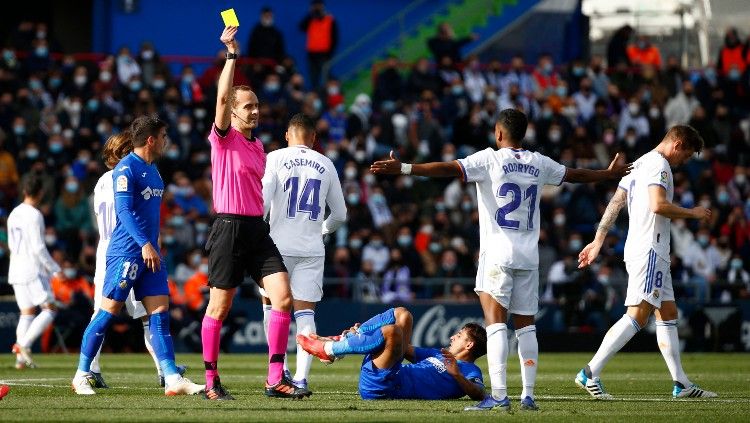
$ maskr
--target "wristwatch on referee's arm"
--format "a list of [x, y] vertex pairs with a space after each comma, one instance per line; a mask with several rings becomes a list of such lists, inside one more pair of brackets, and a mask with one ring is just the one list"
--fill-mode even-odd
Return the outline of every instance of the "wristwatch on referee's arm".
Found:
[[233, 53], [227, 52], [225, 57], [227, 61], [228, 60], [237, 59], [238, 55], [235, 53]]

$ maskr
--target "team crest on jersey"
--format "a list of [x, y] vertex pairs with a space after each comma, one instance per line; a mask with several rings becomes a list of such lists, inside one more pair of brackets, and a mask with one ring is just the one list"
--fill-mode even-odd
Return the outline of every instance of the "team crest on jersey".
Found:
[[128, 189], [128, 181], [126, 176], [125, 175], [121, 175], [117, 177], [116, 186], [116, 191], [119, 192], [126, 192]]
[[669, 183], [668, 182], [668, 175], [666, 171], [662, 171], [661, 174], [661, 182], [665, 184]]
[[125, 289], [127, 286], [127, 282], [124, 280], [123, 280], [119, 283], [119, 287], [122, 289]]
[[653, 291], [653, 295], [655, 299], [658, 299], [660, 294], [658, 289], [656, 289]]

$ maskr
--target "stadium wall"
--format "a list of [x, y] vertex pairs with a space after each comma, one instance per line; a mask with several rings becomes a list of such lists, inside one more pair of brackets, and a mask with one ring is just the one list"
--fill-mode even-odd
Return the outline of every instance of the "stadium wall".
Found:
[[[237, 38], [244, 53], [250, 32], [258, 21], [261, 8], [267, 4], [273, 8], [275, 24], [284, 35], [287, 52], [293, 57], [299, 69], [306, 74], [307, 66], [304, 48], [306, 39], [305, 34], [298, 29], [298, 23], [308, 13], [310, 0], [285, 0], [274, 2], [242, 2], [219, 0], [209, 2], [198, 0], [184, 0], [136, 1], [133, 11], [125, 11], [122, 0], [104, 0], [95, 2], [92, 20], [93, 30], [93, 47], [95, 52], [116, 52], [121, 46], [127, 46], [133, 51], [138, 52], [143, 41], [152, 41], [161, 55], [214, 56], [222, 47], [218, 39], [223, 25], [220, 16], [220, 11], [234, 7], [240, 24]], [[370, 7], [364, 12], [362, 2], [339, 0], [327, 0], [326, 9], [336, 17], [339, 29], [339, 39], [338, 52], [355, 42], [381, 23], [397, 13], [408, 3], [402, 0], [379, 0], [376, 7]], [[425, 7], [424, 14], [428, 15], [435, 7]], [[443, 4], [445, 0], [433, 2]], [[200, 71], [202, 66], [195, 66]]]

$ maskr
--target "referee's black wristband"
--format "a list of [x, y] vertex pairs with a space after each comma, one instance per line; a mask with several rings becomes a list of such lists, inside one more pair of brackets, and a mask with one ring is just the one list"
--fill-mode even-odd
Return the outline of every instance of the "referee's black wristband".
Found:
[[239, 56], [235, 53], [231, 53], [227, 52], [225, 56], [226, 60], [232, 60], [237, 58]]

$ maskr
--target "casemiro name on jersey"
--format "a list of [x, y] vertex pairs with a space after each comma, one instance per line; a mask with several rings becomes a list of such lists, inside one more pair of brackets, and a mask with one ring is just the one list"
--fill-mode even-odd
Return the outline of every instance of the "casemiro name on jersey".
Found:
[[321, 174], [325, 173], [325, 168], [323, 165], [316, 161], [304, 158], [296, 158], [289, 160], [283, 164], [286, 169], [290, 170], [294, 167], [304, 166], [313, 168]]

